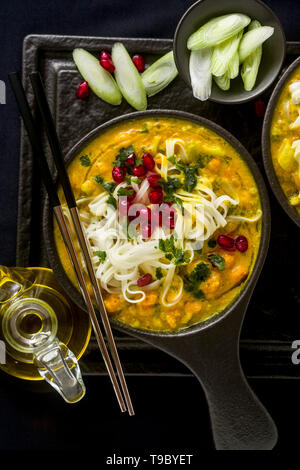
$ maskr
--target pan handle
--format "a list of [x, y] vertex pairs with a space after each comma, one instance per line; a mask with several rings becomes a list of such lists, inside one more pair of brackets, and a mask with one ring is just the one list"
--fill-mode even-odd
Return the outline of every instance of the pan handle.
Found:
[[248, 384], [241, 368], [239, 356], [239, 333], [244, 314], [248, 303], [247, 298], [244, 303], [239, 303], [237, 309], [211, 327], [194, 334], [190, 334], [179, 337], [176, 345], [170, 341], [167, 347], [162, 348], [174, 356], [186, 365], [198, 379], [203, 387], [208, 403], [215, 446], [217, 450], [268, 450], [274, 447], [278, 439], [277, 430], [272, 418], [253, 392]]

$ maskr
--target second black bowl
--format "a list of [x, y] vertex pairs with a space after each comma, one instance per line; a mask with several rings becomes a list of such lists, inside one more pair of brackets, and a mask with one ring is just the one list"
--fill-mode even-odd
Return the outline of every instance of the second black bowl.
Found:
[[190, 7], [181, 19], [176, 29], [173, 46], [175, 62], [180, 75], [190, 88], [191, 84], [189, 70], [189, 64], [190, 52], [187, 48], [187, 41], [190, 35], [212, 18], [226, 14], [233, 13], [242, 13], [247, 15], [252, 19], [258, 20], [262, 25], [274, 27], [274, 33], [263, 45], [263, 53], [256, 83], [253, 89], [250, 92], [245, 90], [240, 76], [231, 81], [230, 89], [226, 91], [221, 90], [214, 82], [209, 100], [226, 104], [236, 104], [252, 100], [262, 93], [271, 85], [278, 75], [282, 66], [285, 57], [286, 47], [286, 43], [285, 36], [280, 21], [270, 8], [259, 0], [249, 0], [245, 1], [237, 0], [222, 0], [222, 2], [211, 0], [201, 0]]

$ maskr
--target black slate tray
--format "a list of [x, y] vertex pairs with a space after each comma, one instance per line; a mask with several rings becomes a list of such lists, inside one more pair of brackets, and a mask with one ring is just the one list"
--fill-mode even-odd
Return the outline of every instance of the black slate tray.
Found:
[[[249, 306], [242, 332], [241, 343], [241, 359], [247, 377], [300, 378], [300, 367], [292, 364], [292, 342], [300, 337], [300, 319], [299, 230], [288, 218], [269, 191], [272, 211], [272, 232], [269, 252], [266, 263]], [[34, 110], [33, 98], [28, 76], [30, 72], [38, 70], [42, 75], [62, 146], [65, 153], [85, 134], [100, 124], [116, 116], [133, 111], [125, 101], [118, 107], [110, 106], [92, 95], [87, 102], [75, 99], [75, 91], [81, 80], [72, 59], [71, 52], [76, 47], [82, 47], [96, 53], [103, 49], [110, 50], [116, 40], [122, 41], [130, 53], [143, 53], [148, 64], [172, 48], [172, 39], [131, 39], [38, 35], [30, 35], [25, 38], [23, 45], [23, 82]], [[222, 105], [208, 101], [203, 103], [196, 100], [179, 76], [170, 86], [161, 93], [149, 99], [149, 109], [179, 109], [201, 115], [223, 126], [240, 140], [252, 155], [264, 175], [260, 145], [262, 121], [255, 113], [255, 104], [251, 102], [241, 105]], [[40, 179], [33, 164], [29, 142], [22, 126], [21, 134], [19, 185], [17, 248], [17, 266], [49, 266], [42, 238], [41, 219], [45, 196]], [[116, 339], [126, 374], [165, 375], [190, 375], [185, 367], [172, 358], [144, 343], [116, 332]], [[93, 375], [105, 374], [105, 368], [102, 363], [93, 337], [87, 351], [80, 363], [84, 374]], [[287, 56], [284, 68], [300, 54], [300, 43], [287, 43]], [[266, 104], [272, 90], [261, 96]], [[45, 137], [42, 133], [45, 151], [49, 155]]]

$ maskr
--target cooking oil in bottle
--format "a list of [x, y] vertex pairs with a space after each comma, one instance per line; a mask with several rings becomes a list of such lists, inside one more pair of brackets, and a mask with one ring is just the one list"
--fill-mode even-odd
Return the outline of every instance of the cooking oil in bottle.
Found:
[[[7, 373], [20, 378], [30, 380], [40, 380], [44, 379], [60, 393], [67, 402], [72, 403], [81, 399], [85, 392], [78, 361], [84, 352], [90, 339], [91, 327], [88, 315], [78, 307], [66, 295], [59, 285], [50, 269], [42, 268], [8, 268], [0, 265], [0, 336], [2, 351], [5, 361], [0, 361], [0, 368]], [[5, 348], [5, 356], [3, 353], [3, 344]]]

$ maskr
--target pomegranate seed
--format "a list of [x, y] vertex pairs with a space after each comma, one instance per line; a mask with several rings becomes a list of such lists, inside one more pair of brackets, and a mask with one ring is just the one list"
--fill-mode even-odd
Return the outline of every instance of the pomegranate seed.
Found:
[[265, 111], [266, 111], [266, 107], [265, 103], [261, 100], [257, 100], [255, 103], [255, 112], [258, 117], [264, 117]]
[[140, 213], [139, 214], [142, 222], [145, 223], [145, 222], [150, 223], [151, 221], [151, 213], [152, 213], [150, 208], [146, 206], [144, 206], [140, 209]]
[[147, 180], [148, 180], [150, 186], [156, 188], [160, 187], [160, 184], [157, 182], [161, 179], [161, 175], [157, 174], [158, 173], [154, 173], [147, 176]]
[[102, 59], [100, 62], [101, 66], [105, 69], [110, 73], [113, 73], [115, 71], [115, 67], [112, 61], [110, 60]]
[[161, 204], [163, 200], [163, 192], [157, 188], [157, 189], [150, 191], [149, 196], [149, 200], [151, 204]]
[[136, 156], [134, 153], [132, 154], [127, 158], [126, 163], [130, 165], [130, 166], [134, 166], [136, 161]]
[[126, 196], [123, 196], [119, 198], [118, 205], [118, 209], [120, 214], [124, 216], [127, 216], [130, 206], [131, 205], [130, 202]]
[[150, 153], [147, 153], [142, 156], [143, 162], [143, 166], [149, 170], [153, 170], [154, 166], [155, 168], [155, 163], [153, 157]]
[[235, 249], [235, 243], [234, 239], [226, 235], [219, 235], [217, 239], [217, 242], [220, 247], [228, 251], [234, 251]]
[[104, 51], [101, 51], [100, 55], [100, 59], [104, 59], [106, 60], [110, 59], [111, 61], [111, 56], [107, 51], [103, 50]]
[[127, 196], [128, 201], [131, 202], [133, 201], [136, 195], [136, 193], [131, 186], [128, 186], [124, 189], [128, 190], [132, 190], [133, 192], [132, 194]]
[[142, 165], [140, 165], [138, 166], [133, 168], [132, 172], [134, 176], [141, 177], [139, 176], [144, 176], [146, 172], [146, 168]]
[[112, 171], [112, 175], [113, 179], [116, 183], [120, 183], [124, 181], [126, 173], [126, 168], [124, 167], [120, 167], [114, 166]]
[[145, 69], [145, 61], [142, 55], [139, 54], [135, 54], [132, 58], [132, 60], [134, 63], [136, 67], [139, 72], [143, 72]]
[[138, 279], [137, 284], [140, 287], [145, 286], [151, 283], [153, 279], [151, 274], [146, 274], [144, 275]]
[[76, 97], [80, 99], [86, 99], [89, 95], [89, 89], [88, 82], [84, 81], [85, 82], [80, 83], [76, 91]]
[[114, 72], [115, 68], [113, 62], [109, 53], [105, 51], [102, 51], [100, 54], [100, 65], [109, 72], [111, 73]]
[[243, 252], [247, 251], [248, 247], [248, 241], [246, 237], [241, 235], [237, 237], [236, 237], [234, 241], [235, 245], [235, 246], [237, 249], [239, 251], [243, 253]]

